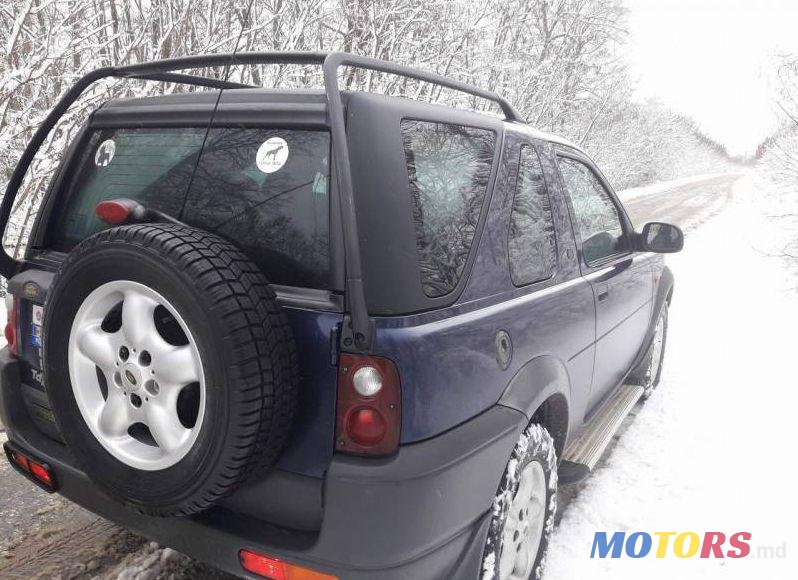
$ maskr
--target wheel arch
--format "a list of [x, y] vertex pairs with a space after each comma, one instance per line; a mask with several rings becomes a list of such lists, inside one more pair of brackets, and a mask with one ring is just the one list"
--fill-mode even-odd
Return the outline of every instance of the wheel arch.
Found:
[[652, 310], [648, 328], [643, 342], [626, 379], [637, 384], [642, 380], [642, 375], [648, 363], [649, 350], [654, 334], [657, 322], [663, 309], [669, 307], [672, 300], [674, 289], [674, 276], [671, 270], [665, 265], [663, 265], [654, 290]]
[[498, 403], [513, 408], [523, 413], [529, 423], [539, 423], [548, 429], [554, 440], [556, 449], [559, 457], [564, 449], [569, 429], [570, 390], [570, 381], [565, 365], [553, 355], [542, 355], [527, 362], [516, 374], [508, 385]]
[[[667, 266], [663, 266], [655, 291], [654, 298], [654, 308], [653, 313], [658, 314], [664, 304], [666, 303], [670, 305], [673, 295], [674, 287], [674, 276], [671, 270]], [[652, 319], [656, 320], [657, 316], [652, 314]]]

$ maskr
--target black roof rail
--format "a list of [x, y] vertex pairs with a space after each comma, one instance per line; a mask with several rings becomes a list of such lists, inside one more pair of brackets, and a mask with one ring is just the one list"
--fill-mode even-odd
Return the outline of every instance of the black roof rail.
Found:
[[[338, 84], [338, 71], [342, 65], [402, 76], [438, 85], [494, 102], [500, 107], [508, 121], [522, 122], [523, 118], [506, 99], [493, 92], [434, 73], [373, 58], [338, 52], [244, 52], [240, 53], [223, 53], [188, 56], [117, 67], [106, 67], [88, 73], [63, 95], [33, 135], [9, 180], [0, 208], [0, 232], [4, 233], [17, 194], [26, 173], [36, 154], [50, 132], [69, 108], [90, 85], [104, 78], [115, 77], [178, 83], [222, 89], [257, 88], [249, 85], [175, 72], [181, 70], [220, 66], [285, 64], [316, 65], [322, 66], [339, 191], [345, 255], [347, 314], [341, 334], [341, 348], [348, 351], [367, 352], [371, 350], [373, 338], [373, 324], [368, 315], [362, 277], [362, 271], [349, 152], [346, 137], [345, 120], [340, 88]], [[20, 268], [21, 264], [6, 252], [4, 246], [0, 255], [0, 274], [9, 278]]]

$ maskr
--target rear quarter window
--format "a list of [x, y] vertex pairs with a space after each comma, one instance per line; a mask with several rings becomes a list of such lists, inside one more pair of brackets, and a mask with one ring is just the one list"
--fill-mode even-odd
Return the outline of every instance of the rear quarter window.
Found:
[[495, 135], [493, 131], [457, 125], [405, 119], [401, 122], [401, 128], [406, 159], [422, 286], [427, 297], [438, 297], [450, 293], [456, 286], [462, 274], [469, 255], [487, 191], [495, 149]]
[[521, 147], [516, 187], [511, 215], [508, 242], [508, 250], [511, 276], [514, 284], [520, 286], [548, 279], [553, 275], [556, 262], [556, 240], [550, 200], [546, 186], [538, 153], [529, 144]]
[[215, 233], [232, 241], [253, 259], [272, 283], [327, 289], [331, 288], [329, 256], [329, 134], [323, 131], [253, 128], [185, 128], [139, 129], [127, 128], [92, 132], [81, 156], [76, 177], [67, 196], [64, 210], [52, 229], [51, 248], [67, 252], [83, 239], [107, 226], [94, 217], [94, 208], [100, 201], [116, 198], [135, 199], [150, 208], [160, 210], [193, 226]]

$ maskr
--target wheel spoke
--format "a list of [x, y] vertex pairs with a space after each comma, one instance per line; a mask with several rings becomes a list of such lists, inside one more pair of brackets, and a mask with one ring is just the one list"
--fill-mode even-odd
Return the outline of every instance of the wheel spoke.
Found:
[[181, 346], [158, 352], [155, 362], [156, 364], [157, 381], [163, 382], [178, 386], [182, 386], [200, 380], [199, 365], [193, 350], [190, 346]]
[[529, 576], [531, 572], [529, 562], [530, 555], [528, 542], [524, 541], [520, 546], [520, 551], [519, 549], [516, 556], [515, 565], [511, 577], [513, 579], [524, 580], [528, 580]]
[[122, 330], [125, 336], [133, 345], [142, 346], [149, 343], [157, 334], [153, 317], [157, 302], [133, 290], [124, 292], [124, 299], [122, 309]]
[[179, 448], [190, 434], [190, 430], [183, 427], [178, 418], [176, 406], [176, 396], [172, 396], [156, 402], [151, 398], [145, 409], [146, 423], [153, 437], [160, 448], [166, 453], [170, 453]]
[[78, 343], [78, 350], [96, 365], [108, 372], [112, 372], [116, 356], [116, 349], [113, 343], [112, 335], [103, 331], [98, 323], [82, 330], [79, 336]]
[[532, 483], [528, 477], [522, 477], [521, 481], [512, 504], [521, 507], [525, 506], [530, 500], [533, 490]]
[[[144, 284], [127, 280], [115, 280], [98, 287], [83, 301], [75, 317], [70, 336], [69, 376], [79, 410], [95, 438], [115, 458], [128, 466], [147, 471], [165, 469], [178, 463], [194, 445], [203, 426], [205, 411], [205, 388], [202, 363], [196, 342], [179, 313], [166, 298]], [[180, 347], [167, 341], [173, 330], [166, 324], [161, 335], [161, 324], [155, 320], [156, 310], [164, 309], [164, 320], [171, 316], [183, 331]], [[104, 332], [104, 322], [120, 326], [115, 332]], [[102, 378], [98, 379], [98, 367], [102, 373], [108, 388], [102, 388]], [[189, 391], [184, 404], [181, 395], [187, 387]], [[182, 404], [178, 414], [178, 398]], [[118, 309], [121, 305], [121, 325]]]
[[517, 545], [511, 541], [504, 541], [502, 545], [502, 551], [499, 562], [500, 578], [503, 580], [508, 578], [515, 566], [515, 562], [517, 555]]
[[111, 392], [102, 409], [98, 421], [98, 428], [106, 435], [112, 437], [127, 435], [127, 431], [131, 424], [130, 409], [126, 398], [118, 395]]
[[543, 501], [545, 501], [545, 497], [542, 501], [539, 497], [533, 497], [530, 501], [528, 505], [528, 513], [527, 518], [534, 522], [540, 516], [544, 509]]

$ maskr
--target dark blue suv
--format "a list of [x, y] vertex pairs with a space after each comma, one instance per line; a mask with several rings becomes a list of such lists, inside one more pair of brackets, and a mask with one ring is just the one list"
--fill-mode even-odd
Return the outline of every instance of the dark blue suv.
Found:
[[[191, 57], [94, 71], [67, 93], [33, 137], [9, 183], [0, 211], [3, 229], [31, 159], [63, 114], [89, 84], [106, 77], [161, 81], [211, 89], [157, 97], [108, 101], [94, 112], [66, 154], [37, 214], [23, 260], [2, 253], [0, 270], [9, 280], [7, 347], [0, 354], [0, 411], [8, 432], [7, 456], [16, 469], [37, 484], [162, 543], [245, 578], [526, 578], [540, 575], [556, 507], [557, 482], [577, 481], [591, 471], [630, 408], [659, 383], [673, 278], [659, 254], [682, 249], [682, 232], [669, 224], [649, 223], [637, 233], [607, 181], [585, 153], [567, 141], [530, 129], [508, 102], [493, 93], [433, 74], [343, 53], [244, 53]], [[499, 104], [505, 118], [338, 88], [338, 71], [346, 65], [427, 81]], [[326, 81], [324, 91], [269, 90], [175, 71], [207, 67], [272, 64], [320, 64]]]

